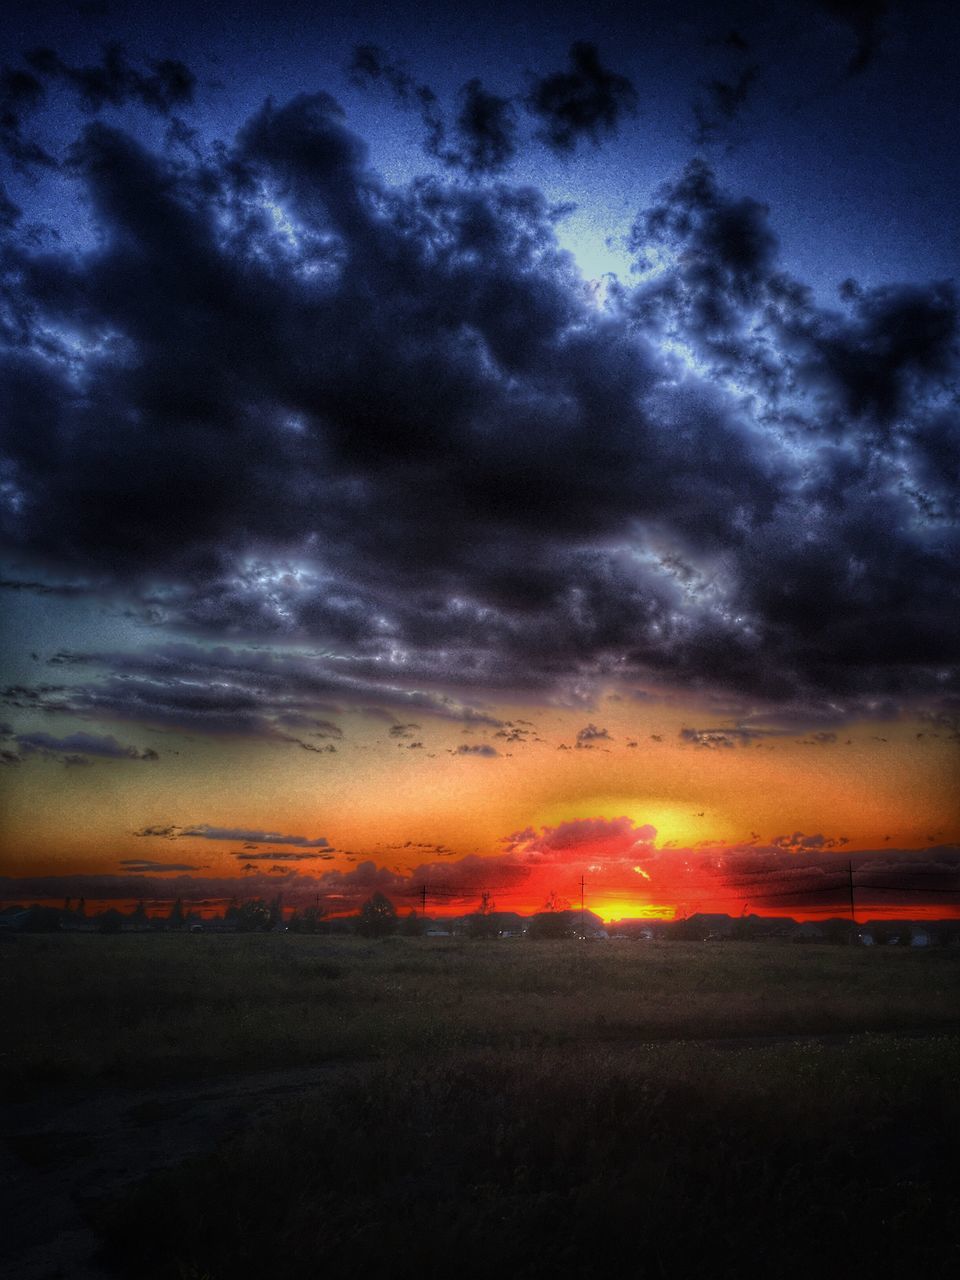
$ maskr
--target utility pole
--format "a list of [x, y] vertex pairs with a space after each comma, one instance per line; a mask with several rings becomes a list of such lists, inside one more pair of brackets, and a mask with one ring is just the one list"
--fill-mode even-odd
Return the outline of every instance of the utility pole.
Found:
[[852, 860], [848, 861], [848, 879], [849, 889], [850, 915], [852, 927], [851, 940], [856, 927], [855, 909], [853, 871]]
[[581, 898], [581, 917], [580, 921], [581, 927], [581, 940], [585, 940], [585, 913], [584, 904], [585, 882], [583, 873], [580, 880]]
[[426, 884], [422, 884], [420, 893], [421, 903], [421, 919], [425, 916], [426, 901], [427, 893], [427, 888]]

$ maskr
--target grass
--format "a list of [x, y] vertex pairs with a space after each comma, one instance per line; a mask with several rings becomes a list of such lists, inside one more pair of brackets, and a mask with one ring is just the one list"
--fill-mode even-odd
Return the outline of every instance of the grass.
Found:
[[0, 1082], [9, 1094], [141, 1084], [333, 1061], [344, 1064], [302, 1102], [278, 1108], [212, 1152], [139, 1183], [118, 1200], [92, 1209], [112, 1272], [144, 1280], [285, 1280], [509, 1275], [517, 1279], [622, 1275], [651, 1278], [922, 1274], [930, 1280], [960, 1274], [960, 1194], [955, 1174], [960, 1146], [960, 951], [741, 944], [585, 944], [290, 936], [20, 936], [0, 950]]
[[383, 942], [284, 935], [193, 936], [161, 935], [20, 937], [0, 950], [1, 1087], [13, 1094], [57, 1084], [104, 1082], [142, 1083], [338, 1060], [428, 1058], [465, 1050], [582, 1049], [668, 1038], [703, 1038], [947, 1027], [957, 1023], [960, 951], [741, 944], [598, 944], [392, 939]]
[[400, 1071], [387, 1065], [246, 1131], [212, 1155], [151, 1179], [100, 1217], [107, 1261], [120, 1275], [225, 1280], [433, 1276], [591, 1277], [785, 1277], [840, 1274], [954, 1276], [960, 1263], [960, 1192], [956, 1178], [960, 1041], [956, 1036], [915, 1040], [872, 1037], [844, 1047], [786, 1044], [729, 1052], [677, 1045], [457, 1053]]

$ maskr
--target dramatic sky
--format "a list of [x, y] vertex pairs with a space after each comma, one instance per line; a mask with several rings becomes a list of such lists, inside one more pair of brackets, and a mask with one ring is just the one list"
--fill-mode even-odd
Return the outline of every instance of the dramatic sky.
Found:
[[503, 909], [537, 910], [550, 894], [586, 900], [605, 918], [697, 910], [831, 912], [847, 906], [851, 861], [862, 914], [948, 915], [960, 901], [958, 265], [960, 15], [952, 4], [803, 0], [782, 3], [520, 6], [171, 4], [24, 4], [0, 32], [0, 534], [2, 538], [1, 899], [221, 900], [242, 893], [348, 910], [379, 887], [403, 905], [427, 885], [431, 910], [469, 910], [486, 889]]

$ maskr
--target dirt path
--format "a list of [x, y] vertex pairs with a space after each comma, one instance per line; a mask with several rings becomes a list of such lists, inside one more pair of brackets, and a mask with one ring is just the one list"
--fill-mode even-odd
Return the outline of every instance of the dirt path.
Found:
[[[0, 1240], [0, 1271], [23, 1280], [104, 1280], [106, 1273], [96, 1265], [97, 1238], [85, 1221], [84, 1205], [114, 1197], [151, 1173], [212, 1149], [224, 1138], [263, 1117], [283, 1101], [303, 1101], [371, 1064], [340, 1064], [249, 1073], [148, 1089], [71, 1090], [0, 1108], [0, 1197], [6, 1221]], [[727, 1038], [644, 1040], [643, 1044], [678, 1043], [720, 1049], [762, 1048], [780, 1044], [809, 1043], [840, 1046], [872, 1034], [899, 1037], [951, 1036], [960, 1032], [960, 1024], [882, 1032], [758, 1035]], [[610, 1048], [628, 1049], [626, 1042], [614, 1041]]]
[[52, 1280], [57, 1277], [98, 1280], [106, 1274], [96, 1265], [97, 1238], [86, 1224], [83, 1205], [112, 1197], [149, 1174], [209, 1150], [228, 1135], [261, 1118], [282, 1101], [306, 1099], [341, 1076], [347, 1068], [338, 1065], [254, 1073], [158, 1088], [61, 1093], [43, 1099], [7, 1105], [0, 1110], [0, 1202], [4, 1207], [5, 1224], [0, 1242], [0, 1271], [21, 1280]]

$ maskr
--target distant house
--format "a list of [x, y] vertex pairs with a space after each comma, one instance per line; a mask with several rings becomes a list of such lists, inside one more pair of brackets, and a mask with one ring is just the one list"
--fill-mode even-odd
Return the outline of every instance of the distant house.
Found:
[[792, 935], [792, 941], [800, 943], [810, 943], [823, 941], [825, 935], [823, 929], [817, 924], [810, 922], [805, 922], [797, 925]]
[[601, 918], [590, 910], [581, 911], [575, 907], [553, 911], [544, 911], [536, 913], [530, 918], [527, 928], [527, 936], [533, 939], [555, 939], [567, 937], [576, 938], [582, 937], [586, 940], [607, 940], [608, 934]]
[[722, 913], [694, 913], [686, 918], [684, 923], [688, 932], [693, 935], [697, 935], [703, 940], [714, 941], [730, 937], [733, 933], [734, 921], [729, 915]]

